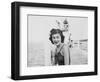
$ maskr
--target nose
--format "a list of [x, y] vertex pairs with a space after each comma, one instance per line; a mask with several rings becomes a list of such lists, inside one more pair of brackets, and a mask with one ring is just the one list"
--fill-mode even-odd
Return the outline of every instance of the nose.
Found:
[[59, 39], [55, 38], [54, 41], [57, 41]]

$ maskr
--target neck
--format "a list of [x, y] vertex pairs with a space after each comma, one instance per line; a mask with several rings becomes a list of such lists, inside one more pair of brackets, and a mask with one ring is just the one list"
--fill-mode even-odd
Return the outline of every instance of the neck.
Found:
[[61, 42], [58, 46], [57, 44], [57, 48], [59, 48], [62, 44]]

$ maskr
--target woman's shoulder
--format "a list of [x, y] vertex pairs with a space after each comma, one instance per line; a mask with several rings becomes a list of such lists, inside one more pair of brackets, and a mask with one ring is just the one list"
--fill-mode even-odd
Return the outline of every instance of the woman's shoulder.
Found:
[[52, 51], [50, 52], [55, 52], [56, 48], [56, 47], [52, 45], [50, 50]]
[[68, 44], [64, 43], [63, 44], [63, 48], [68, 47]]
[[66, 45], [64, 42], [62, 49], [62, 51], [66, 51], [65, 50], [67, 51], [69, 47], [67, 43]]

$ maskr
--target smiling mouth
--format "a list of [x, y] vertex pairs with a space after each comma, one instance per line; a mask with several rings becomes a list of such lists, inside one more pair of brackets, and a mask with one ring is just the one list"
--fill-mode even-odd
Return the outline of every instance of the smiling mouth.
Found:
[[54, 44], [58, 44], [58, 42], [54, 42]]

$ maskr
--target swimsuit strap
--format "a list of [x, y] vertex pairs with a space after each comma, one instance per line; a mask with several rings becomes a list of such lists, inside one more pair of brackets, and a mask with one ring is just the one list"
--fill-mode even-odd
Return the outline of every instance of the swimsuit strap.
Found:
[[58, 52], [56, 53], [59, 53], [63, 47], [65, 45], [63, 44], [60, 48]]
[[60, 52], [64, 45], [65, 44], [63, 44], [60, 49], [59, 52]]

